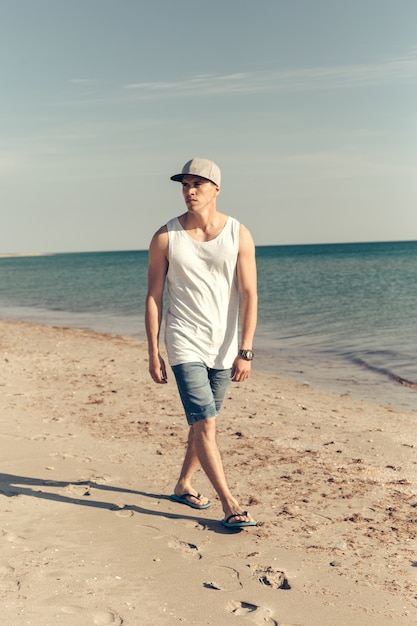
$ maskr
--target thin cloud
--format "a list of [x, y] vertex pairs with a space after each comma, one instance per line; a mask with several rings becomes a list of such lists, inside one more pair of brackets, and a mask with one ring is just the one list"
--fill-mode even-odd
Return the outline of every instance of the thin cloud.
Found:
[[81, 85], [92, 84], [96, 82], [94, 79], [82, 78], [72, 78], [74, 79], [69, 79], [68, 82], [72, 84], [79, 84]]
[[385, 163], [372, 154], [366, 154], [350, 149], [335, 151], [320, 151], [307, 154], [296, 154], [277, 159], [278, 168], [287, 178], [291, 173], [298, 179], [303, 178], [317, 181], [330, 179], [367, 178], [377, 176], [391, 176], [395, 170], [397, 174], [406, 170], [400, 167]]
[[180, 81], [142, 82], [127, 84], [123, 88], [135, 93], [135, 98], [142, 99], [148, 99], [162, 97], [172, 97], [251, 94], [284, 91], [307, 91], [393, 84], [415, 83], [417, 79], [417, 50], [413, 49], [408, 56], [390, 59], [383, 62], [362, 65], [330, 66], [297, 69], [285, 71], [258, 73], [246, 72], [222, 75], [209, 74], [199, 75]]
[[169, 95], [175, 92], [179, 95], [186, 95], [193, 91], [209, 93], [221, 93], [233, 91], [235, 89], [241, 90], [243, 85], [251, 78], [251, 74], [240, 73], [221, 76], [205, 74], [206, 75], [199, 75], [183, 81], [153, 82], [144, 82], [125, 85], [125, 89], [134, 90], [151, 93], [165, 92]]

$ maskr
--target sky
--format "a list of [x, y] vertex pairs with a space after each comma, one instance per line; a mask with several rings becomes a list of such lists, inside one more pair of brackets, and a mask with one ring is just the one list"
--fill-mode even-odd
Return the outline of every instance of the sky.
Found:
[[0, 254], [66, 252], [146, 249], [154, 232], [172, 217], [185, 211], [180, 185], [169, 180], [192, 156], [213, 159], [222, 169], [222, 186], [217, 205], [220, 211], [236, 217], [250, 229], [257, 245], [275, 245], [369, 241], [417, 240], [417, 4], [416, 0], [257, 0], [212, 0], [208, 3], [185, 0], [0, 0]]

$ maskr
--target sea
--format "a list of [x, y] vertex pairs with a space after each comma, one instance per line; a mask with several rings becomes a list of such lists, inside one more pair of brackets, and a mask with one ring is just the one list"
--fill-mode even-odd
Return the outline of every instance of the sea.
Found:
[[[295, 379], [319, 388], [401, 409], [417, 410], [417, 241], [314, 245], [259, 246], [256, 250], [258, 271], [259, 319], [254, 347], [255, 355], [254, 366], [257, 370]], [[147, 251], [116, 251], [112, 252], [71, 253], [31, 256], [0, 257], [0, 318], [54, 326], [87, 329], [99, 332], [145, 339], [144, 308], [147, 285]]]

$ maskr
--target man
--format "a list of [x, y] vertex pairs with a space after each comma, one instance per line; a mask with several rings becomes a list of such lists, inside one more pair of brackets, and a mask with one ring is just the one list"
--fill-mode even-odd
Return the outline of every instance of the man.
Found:
[[[257, 525], [251, 516], [242, 509], [228, 487], [216, 438], [216, 419], [231, 380], [240, 383], [249, 377], [253, 355], [252, 348], [257, 316], [257, 298], [255, 248], [250, 232], [236, 220], [217, 211], [216, 202], [220, 189], [221, 171], [215, 163], [206, 159], [195, 158], [184, 165], [181, 173], [170, 178], [181, 183], [187, 211], [158, 230], [152, 239], [149, 250], [148, 288], [145, 319], [149, 353], [149, 372], [155, 382], [161, 384], [167, 383], [167, 370], [159, 348], [159, 338], [163, 311], [163, 294], [166, 279], [168, 284], [168, 308], [165, 327], [165, 341], [169, 362], [174, 374], [189, 426], [188, 444], [181, 472], [171, 499], [196, 509], [206, 509], [211, 503], [192, 487], [192, 478], [200, 464], [220, 498], [224, 514], [223, 525], [231, 529]], [[239, 294], [241, 336], [238, 344], [238, 324]]]

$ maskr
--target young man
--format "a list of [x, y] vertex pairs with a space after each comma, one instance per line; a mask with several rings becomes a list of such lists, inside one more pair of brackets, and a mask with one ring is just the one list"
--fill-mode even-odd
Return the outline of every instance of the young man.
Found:
[[[159, 339], [163, 310], [163, 294], [166, 279], [168, 284], [168, 307], [165, 329], [165, 341], [169, 362], [174, 374], [189, 426], [188, 444], [181, 472], [171, 499], [196, 509], [206, 509], [211, 503], [192, 487], [192, 478], [200, 464], [217, 492], [225, 515], [221, 523], [230, 529], [256, 525], [251, 516], [242, 509], [229, 490], [216, 440], [216, 419], [231, 380], [237, 382], [245, 381], [251, 373], [252, 348], [257, 316], [257, 298], [255, 248], [250, 232], [236, 220], [217, 211], [216, 202], [220, 189], [221, 171], [215, 163], [206, 159], [195, 158], [185, 164], [180, 174], [172, 176], [171, 180], [181, 182], [187, 211], [158, 230], [151, 241], [149, 252], [148, 290], [145, 319], [149, 353], [149, 372], [155, 382], [161, 384], [167, 383], [167, 370], [159, 349]], [[238, 321], [239, 295], [241, 336], [238, 344]]]

